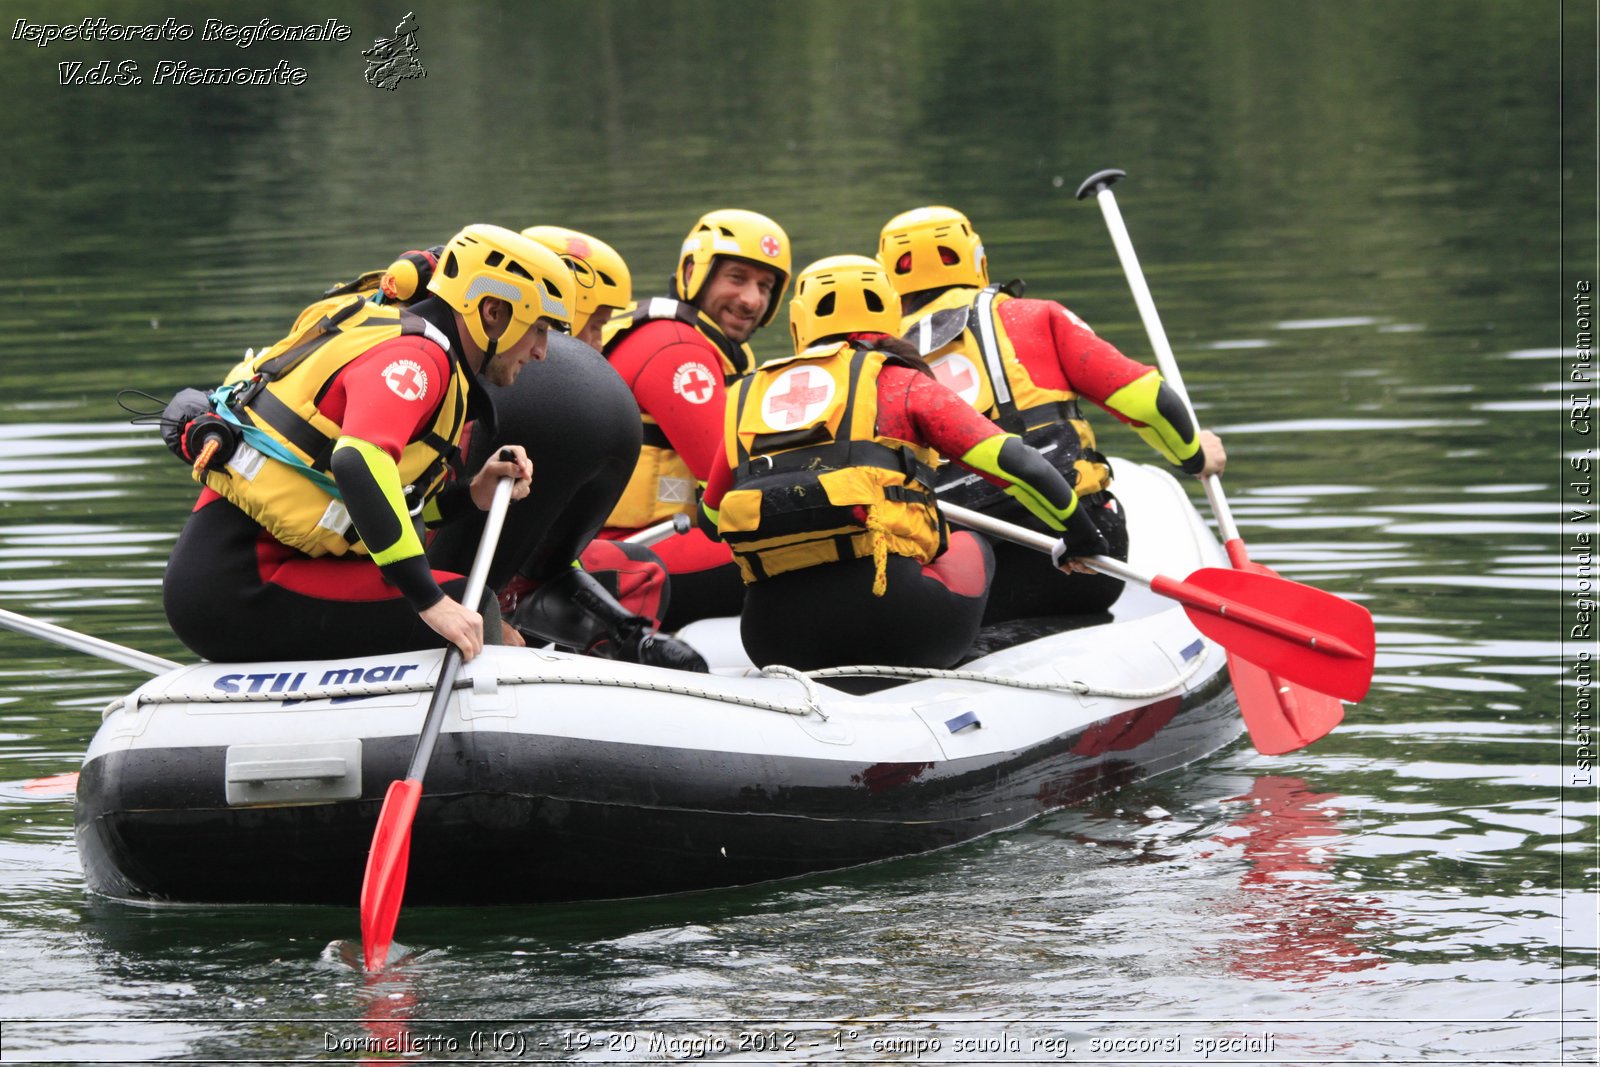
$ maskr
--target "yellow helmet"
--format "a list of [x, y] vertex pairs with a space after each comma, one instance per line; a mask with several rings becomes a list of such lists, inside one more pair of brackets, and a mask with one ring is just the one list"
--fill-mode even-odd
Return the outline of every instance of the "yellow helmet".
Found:
[[821, 338], [853, 333], [871, 333], [898, 334], [901, 320], [898, 296], [881, 264], [868, 257], [857, 255], [838, 255], [815, 261], [800, 272], [796, 280], [796, 295], [790, 306], [790, 330], [796, 352], [803, 351]]
[[575, 285], [575, 314], [571, 326], [573, 334], [580, 334], [595, 311], [604, 306], [623, 309], [632, 301], [631, 275], [623, 258], [608, 244], [584, 233], [558, 226], [537, 226], [524, 229], [522, 234], [554, 251], [572, 272]]
[[986, 257], [981, 239], [963, 214], [948, 207], [928, 206], [901, 213], [886, 223], [880, 234], [878, 257], [898, 293], [902, 295], [951, 286], [986, 287], [989, 282]]
[[[540, 317], [548, 318], [569, 329], [573, 318], [575, 288], [571, 271], [553, 251], [529, 238], [499, 226], [478, 223], [464, 228], [445, 245], [440, 261], [426, 287], [462, 315], [473, 340], [486, 354], [515, 345]], [[513, 317], [503, 336], [492, 342], [485, 332], [478, 310], [484, 297], [496, 297], [510, 304]]]
[[[722, 209], [707, 213], [696, 224], [685, 239], [674, 281], [675, 294], [682, 300], [694, 301], [711, 275], [715, 257], [726, 255], [742, 259], [777, 272], [777, 281], [760, 325], [767, 326], [775, 317], [790, 276], [791, 266], [791, 247], [786, 233], [776, 222], [764, 215], [740, 209]], [[692, 277], [685, 281], [686, 268], [693, 263]]]

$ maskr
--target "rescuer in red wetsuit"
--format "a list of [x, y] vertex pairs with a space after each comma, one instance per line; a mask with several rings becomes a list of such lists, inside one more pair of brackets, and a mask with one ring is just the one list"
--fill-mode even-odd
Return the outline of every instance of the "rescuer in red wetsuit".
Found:
[[795, 355], [768, 362], [730, 391], [723, 457], [713, 468], [701, 505], [733, 553], [747, 583], [740, 630], [746, 651], [757, 665], [780, 663], [804, 670], [856, 662], [939, 667], [954, 664], [973, 643], [994, 573], [988, 541], [970, 532], [947, 530], [932, 488], [941, 453], [1016, 499], [1042, 523], [1063, 537], [1063, 557], [1103, 553], [1106, 543], [1062, 476], [1037, 452], [984, 417], [938, 380], [911, 348], [888, 333], [900, 326], [896, 295], [879, 263], [862, 256], [836, 256], [813, 263], [800, 273], [789, 315]]
[[[1123, 355], [1062, 304], [1023, 297], [1020, 281], [991, 287], [982, 241], [965, 216], [951, 208], [934, 206], [915, 209], [892, 218], [880, 231], [879, 257], [900, 297], [904, 317], [899, 333], [925, 357], [936, 375], [974, 408], [1040, 450], [1068, 480], [1119, 560], [1128, 557], [1127, 518], [1111, 490], [1112, 473], [1078, 404], [1086, 396], [1126, 424], [1171, 463], [1194, 476], [1221, 473], [1227, 458], [1218, 436], [1197, 431], [1183, 403], [1156, 371]], [[984, 621], [1032, 616], [1104, 611], [1121, 595], [1121, 581], [1080, 566], [1065, 574], [1038, 552], [1008, 543], [996, 545], [997, 574]], [[1047, 529], [1010, 497], [968, 473], [947, 466], [939, 477], [939, 498], [1037, 529]]]
[[[791, 269], [790, 243], [783, 229], [766, 216], [736, 208], [706, 213], [688, 234], [672, 282], [674, 296], [642, 300], [609, 328], [603, 353], [632, 391], [642, 414], [643, 445], [635, 472], [600, 537], [617, 540], [678, 513], [695, 515], [698, 490], [708, 477], [722, 445], [722, 421], [727, 383], [754, 368], [748, 338], [775, 318]], [[652, 548], [670, 573], [671, 593], [662, 628], [676, 629], [696, 619], [739, 612], [744, 589], [728, 549], [697, 528], [656, 543]]]
[[[487, 461], [469, 484], [446, 482], [466, 421], [485, 412], [479, 376], [499, 386], [512, 382], [527, 362], [544, 358], [549, 329], [569, 326], [573, 304], [571, 273], [550, 250], [501, 227], [475, 225], [452, 237], [428, 286], [432, 295], [402, 310], [350, 294], [327, 298], [303, 312], [293, 333], [231, 374], [231, 391], [201, 417], [165, 420], [207, 485], [175, 546], [164, 580], [164, 605], [173, 630], [193, 651], [212, 660], [253, 660], [376, 654], [454, 643], [468, 660], [485, 644], [480, 605], [460, 605], [461, 574], [434, 569], [424, 551], [418, 520], [445, 524], [487, 507], [499, 476], [515, 476], [513, 499], [527, 497], [532, 467], [520, 445]], [[198, 428], [225, 422], [236, 429], [237, 442], [213, 458], [198, 447]]]

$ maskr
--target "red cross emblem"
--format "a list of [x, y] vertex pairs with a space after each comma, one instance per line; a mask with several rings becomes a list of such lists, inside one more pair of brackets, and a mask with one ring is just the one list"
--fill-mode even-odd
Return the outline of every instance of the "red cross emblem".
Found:
[[930, 364], [937, 380], [951, 390], [959, 395], [969, 404], [975, 404], [979, 395], [980, 384], [974, 366], [968, 358], [956, 351]]
[[416, 362], [409, 360], [397, 360], [385, 367], [382, 373], [385, 382], [389, 389], [402, 399], [408, 401], [420, 400], [427, 395], [428, 377], [424, 369]]
[[[769, 392], [764, 403], [764, 409], [770, 424], [790, 427], [803, 423], [816, 414], [818, 406], [824, 406], [833, 396], [833, 380], [824, 374], [819, 384], [811, 384], [811, 368], [800, 367], [784, 373]], [[787, 391], [779, 392], [785, 386]]]
[[781, 244], [776, 236], [769, 234], [761, 237], [760, 246], [762, 252], [770, 258], [777, 258], [781, 251]]
[[692, 404], [704, 404], [712, 398], [715, 388], [715, 381], [704, 367], [697, 363], [690, 362], [682, 365], [674, 372], [673, 383], [673, 391]]

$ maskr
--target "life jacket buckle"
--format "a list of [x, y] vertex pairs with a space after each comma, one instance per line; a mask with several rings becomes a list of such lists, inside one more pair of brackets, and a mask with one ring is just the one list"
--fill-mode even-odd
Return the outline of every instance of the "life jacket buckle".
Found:
[[403, 494], [406, 498], [418, 497], [415, 506], [408, 506], [408, 515], [413, 518], [420, 516], [426, 505], [428, 499], [418, 491], [419, 487], [415, 484], [404, 487]]

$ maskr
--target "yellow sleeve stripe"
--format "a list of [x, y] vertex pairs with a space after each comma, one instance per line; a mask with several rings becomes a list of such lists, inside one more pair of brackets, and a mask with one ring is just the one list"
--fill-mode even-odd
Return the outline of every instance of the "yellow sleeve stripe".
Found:
[[962, 463], [974, 469], [1008, 480], [1012, 480], [1000, 466], [999, 457], [1000, 450], [1008, 438], [1016, 436], [1002, 433], [983, 440], [972, 448], [960, 458]]
[[373, 562], [381, 566], [423, 554], [423, 546], [409, 515], [397, 465], [387, 452], [369, 442], [351, 436], [342, 436], [335, 442], [334, 453], [344, 449], [353, 449], [359, 454], [375, 488], [396, 517], [399, 528], [399, 536], [393, 544], [382, 546], [367, 544]]
[[971, 468], [998, 477], [1009, 483], [1004, 489], [1005, 493], [1020, 503], [1053, 530], [1064, 530], [1066, 521], [1076, 509], [1077, 501], [1074, 494], [1065, 510], [1059, 509], [1031, 485], [1003, 467], [999, 454], [1008, 440], [1018, 439], [1017, 435], [1002, 433], [986, 439], [975, 446], [960, 458], [960, 462]]
[[1198, 436], [1186, 441], [1159, 410], [1158, 398], [1163, 382], [1158, 371], [1152, 371], [1119, 389], [1104, 401], [1105, 406], [1129, 420], [1135, 432], [1153, 448], [1174, 464], [1181, 464], [1196, 453], [1200, 446]]

